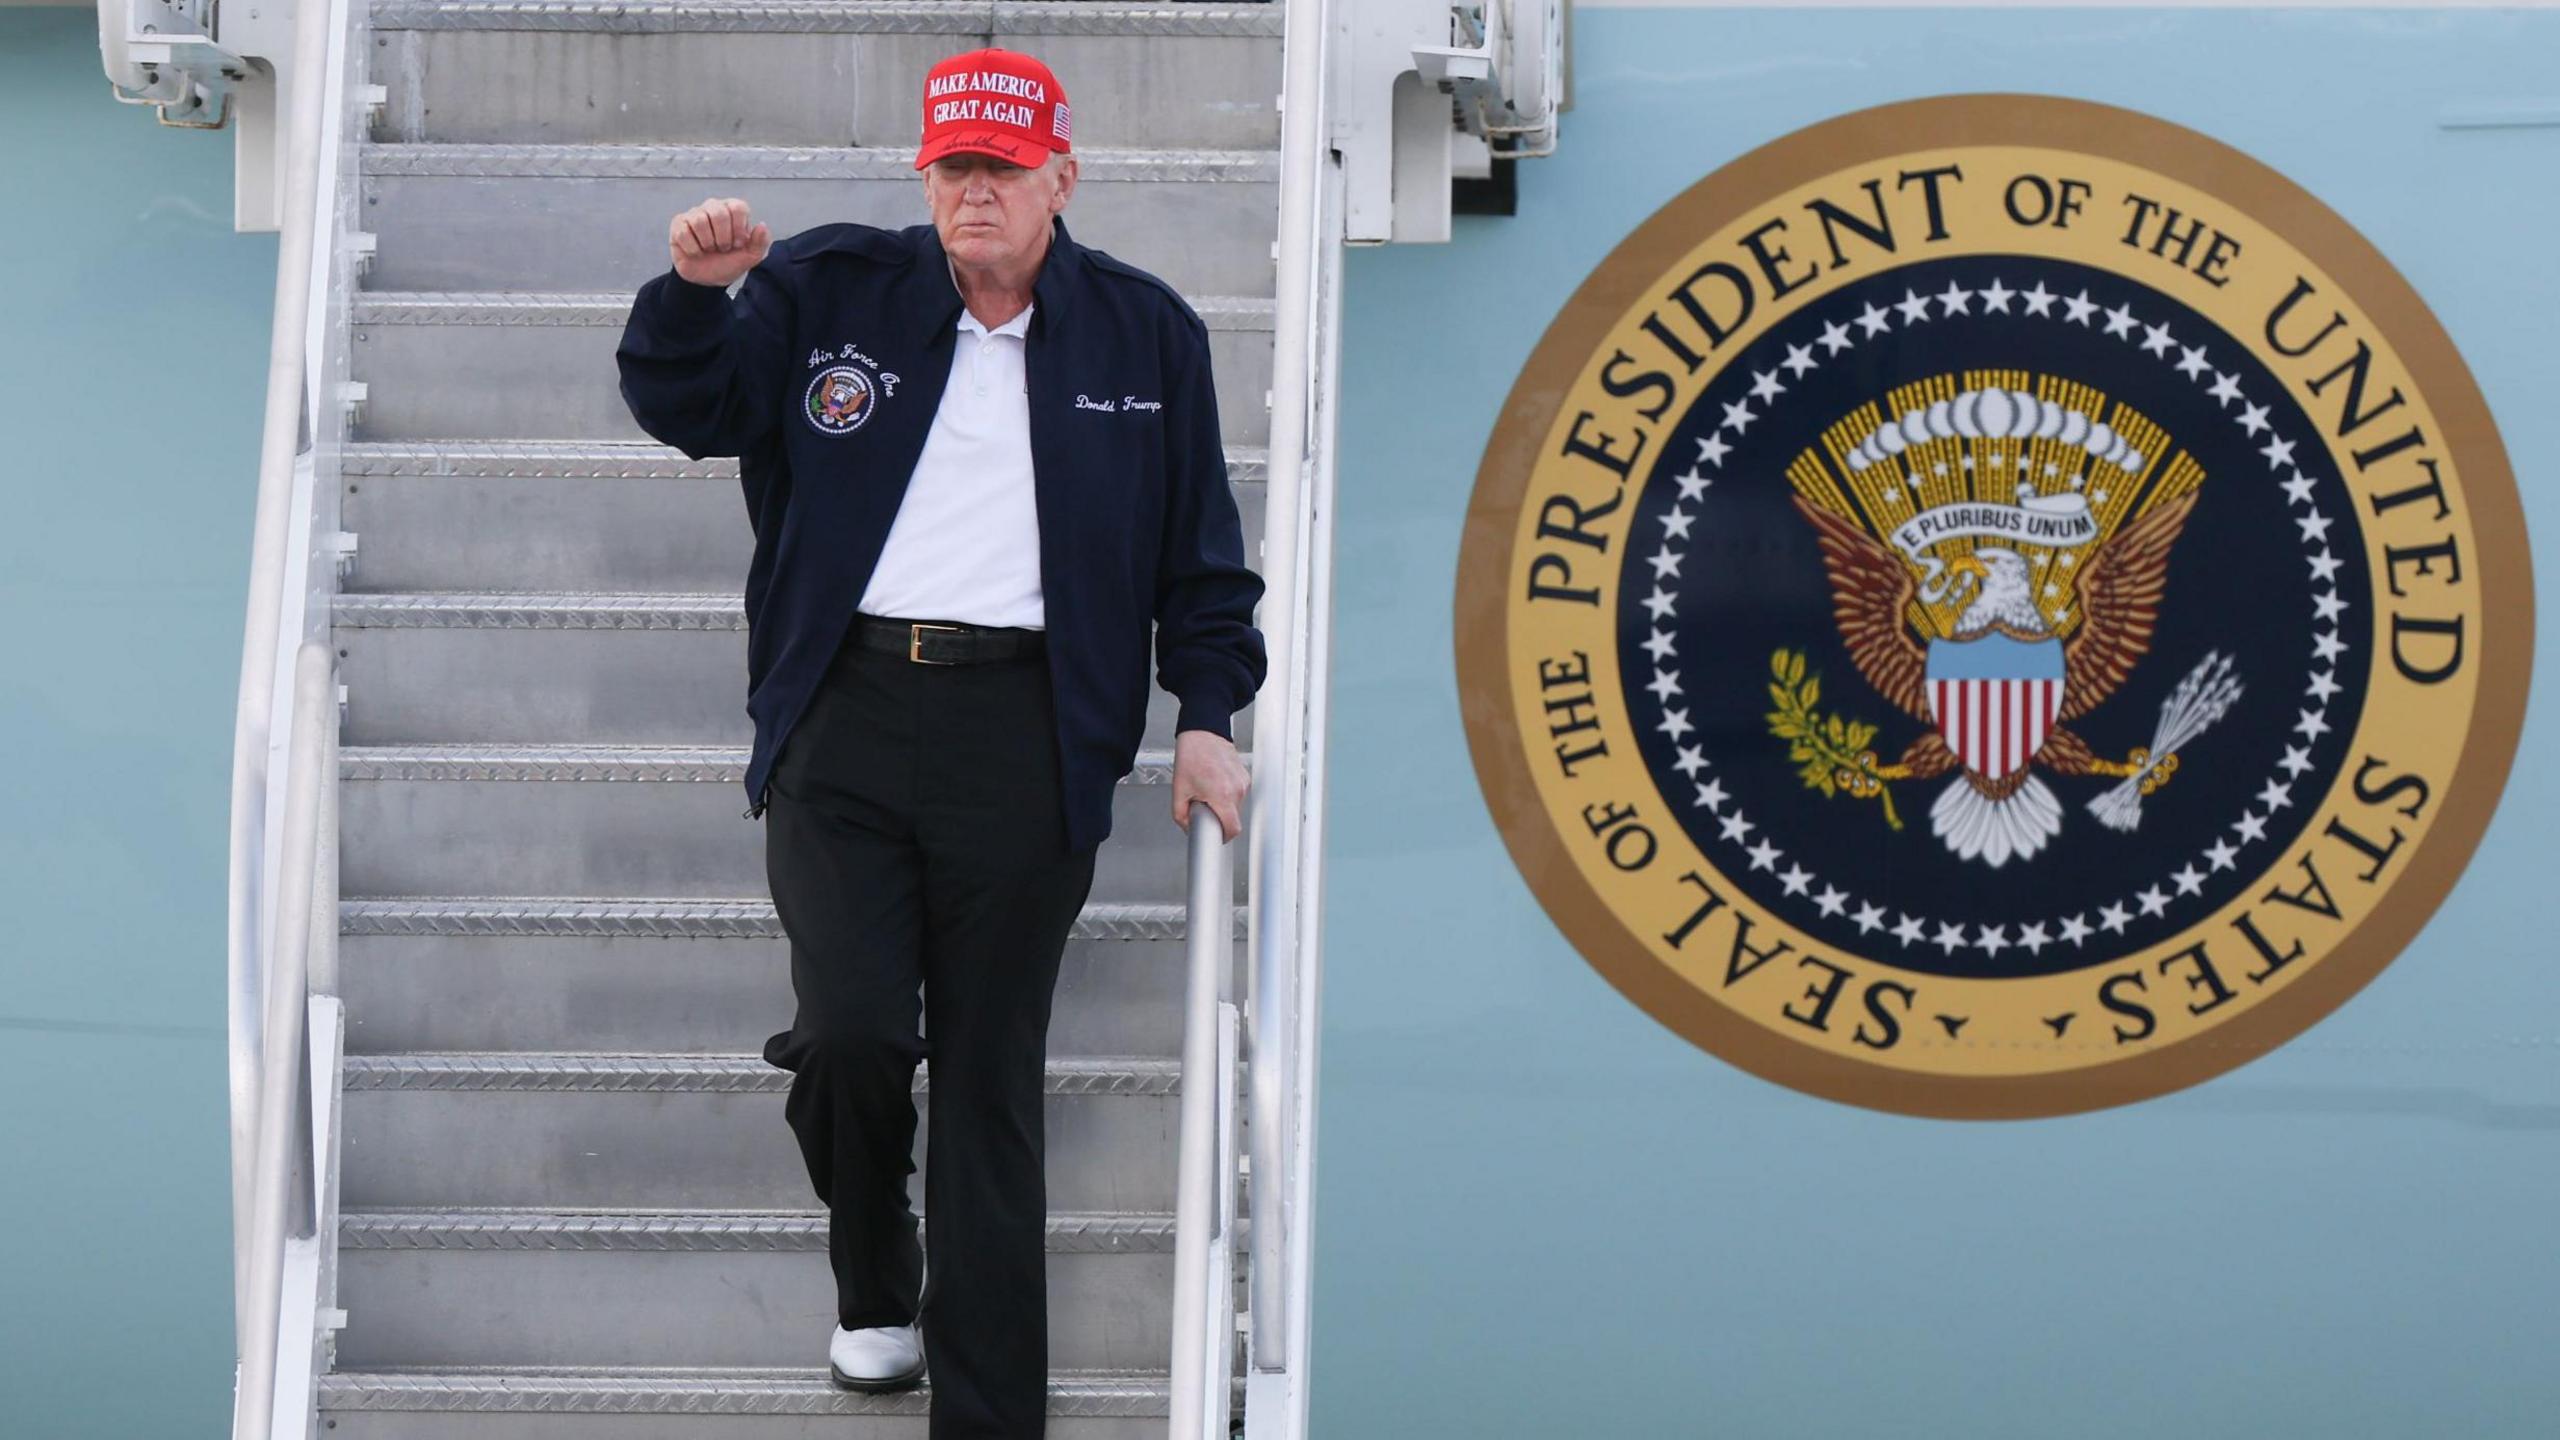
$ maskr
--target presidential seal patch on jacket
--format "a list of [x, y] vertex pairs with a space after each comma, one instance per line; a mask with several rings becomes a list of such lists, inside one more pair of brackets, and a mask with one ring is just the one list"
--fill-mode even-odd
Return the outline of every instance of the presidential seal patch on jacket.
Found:
[[2341, 219], [2281, 176], [2203, 135], [2112, 107], [2032, 96], [1961, 96], [1882, 107], [1817, 125], [1744, 156], [1665, 205], [1587, 278], [1529, 359], [1487, 448], [1469, 515], [1456, 616], [1464, 717], [1489, 805], [1525, 878], [1580, 953], [1630, 998], [1701, 1047], [1779, 1083], [1862, 1106], [1951, 1117], [2056, 1114], [2127, 1102], [2200, 1081], [2280, 1045], [2342, 1002], [2400, 952], [2448, 891], [2486, 826], [2515, 750], [2531, 653], [2531, 584], [2518, 498], [2486, 406], [2449, 340], [2407, 283]]

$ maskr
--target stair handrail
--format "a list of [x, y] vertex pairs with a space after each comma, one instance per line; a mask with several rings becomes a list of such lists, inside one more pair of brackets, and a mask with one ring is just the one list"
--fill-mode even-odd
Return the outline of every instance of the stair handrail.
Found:
[[1179, 1440], [1226, 1436], [1225, 1395], [1210, 1395], [1208, 1348], [1201, 1343], [1203, 1331], [1224, 1308], [1212, 1304], [1213, 1286], [1233, 1280], [1209, 1274], [1212, 1248], [1220, 1233], [1218, 1103], [1234, 1082], [1218, 1068], [1218, 1012], [1233, 964], [1233, 878], [1222, 823], [1206, 802], [1194, 800], [1187, 818], [1186, 978], [1180, 1088], [1174, 1300], [1171, 1334], [1169, 1434]]
[[1248, 1426], [1257, 1435], [1303, 1435], [1303, 1375], [1289, 1375], [1282, 1416], [1253, 1415], [1255, 1379], [1303, 1368], [1304, 1345], [1291, 1334], [1306, 1300], [1300, 1165], [1310, 1109], [1300, 1091], [1302, 1058], [1309, 1053], [1304, 1003], [1312, 988], [1316, 930], [1306, 846], [1317, 837], [1310, 780], [1321, 775], [1321, 711], [1323, 636], [1330, 609], [1314, 568], [1330, 518], [1315, 514], [1309, 481], [1329, 466], [1330, 410], [1318, 403], [1328, 378], [1319, 345], [1328, 335], [1334, 298], [1320, 280], [1341, 236], [1325, 202], [1331, 143], [1330, 59], [1335, 18], [1333, 0], [1285, 0], [1273, 368], [1264, 555], [1267, 585], [1263, 609], [1271, 682], [1255, 712], [1253, 841], [1248, 900], [1249, 954], [1254, 996], [1248, 1014], [1250, 1160]]
[[[303, 571], [294, 553], [297, 462], [315, 440], [309, 347], [313, 295], [319, 275], [320, 164], [332, 0], [271, 0], [295, 5], [292, 67], [304, 82], [291, 86], [284, 221], [280, 230], [248, 591], [231, 766], [226, 973], [236, 1342], [239, 1350], [234, 1415], [236, 1440], [266, 1440], [272, 1429], [286, 1214], [265, 1178], [281, 1164], [289, 1181], [296, 1142], [290, 1121], [304, 1066], [310, 884], [317, 848], [296, 848], [317, 831], [297, 832], [296, 788], [314, 816], [328, 777], [317, 775], [320, 724], [304, 713], [304, 653], [298, 649], [290, 678], [279, 669], [286, 640], [304, 627], [295, 588]], [[322, 684], [321, 718], [335, 686]], [[283, 894], [268, 902], [269, 876]]]
[[331, 648], [315, 639], [299, 646], [296, 656], [275, 939], [263, 978], [263, 1050], [259, 1085], [246, 1325], [239, 1332], [241, 1355], [233, 1425], [234, 1440], [262, 1440], [274, 1433], [286, 1246], [289, 1235], [308, 1239], [316, 1230], [321, 1203], [312, 1185], [294, 1185], [297, 1169], [307, 1181], [317, 1177], [311, 1166], [313, 1107], [303, 1104], [303, 1081], [310, 1074], [309, 981], [323, 809], [334, 804], [334, 788], [323, 770], [336, 687]]

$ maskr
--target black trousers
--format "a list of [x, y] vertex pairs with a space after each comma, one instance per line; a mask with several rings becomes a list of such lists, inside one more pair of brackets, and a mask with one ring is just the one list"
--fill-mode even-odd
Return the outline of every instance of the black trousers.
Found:
[[[1045, 658], [940, 666], [859, 649], [847, 640], [776, 760], [765, 814], [768, 881], [790, 948], [796, 1017], [763, 1048], [767, 1062], [794, 1072], [785, 1111], [830, 1224], [829, 1253], [845, 1328], [920, 1323], [931, 1385], [930, 1440], [1031, 1440], [1044, 1434], [1048, 1356], [1045, 1270], [1044, 1069], [1047, 1030], [1063, 946], [1091, 887], [1095, 849], [1068, 850]], [[929, 1056], [924, 1253], [908, 1197], [917, 1114], [912, 1085], [917, 1062]]]

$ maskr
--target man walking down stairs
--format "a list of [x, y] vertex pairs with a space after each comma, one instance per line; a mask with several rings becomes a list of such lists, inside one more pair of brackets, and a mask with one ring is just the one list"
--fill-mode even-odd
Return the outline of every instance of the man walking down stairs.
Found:
[[[352, 380], [364, 387], [341, 513], [363, 548], [332, 615], [346, 697], [340, 781], [341, 986], [347, 1014], [335, 1353], [318, 1400], [331, 1440], [912, 1440], [970, 1434], [1109, 1440], [1161, 1437], [1168, 1408], [1184, 962], [1184, 840], [1166, 813], [1201, 791], [1232, 833], [1242, 777], [1209, 741], [1249, 750], [1260, 653], [1251, 622], [1271, 378], [1281, 34], [1278, 6], [1193, 0], [552, 0], [372, 0], [355, 64], [383, 93], [351, 209], [376, 248], [353, 307]], [[794, 246], [861, 235], [808, 261], [848, 275], [896, 268], [857, 249], [907, 240], [948, 254], [936, 310], [910, 329], [854, 313], [794, 335], [769, 434], [794, 457], [909, 445], [899, 466], [790, 465], [791, 505], [825, 483], [870, 526], [792, 528], [752, 445], [685, 447], [636, 423], [615, 353], [643, 316], [642, 287], [690, 285], [695, 316], [749, 315]], [[846, 809], [948, 854], [1037, 833], [1041, 890], [982, 1039], [1014, 1060], [999, 1085], [934, 1055], [882, 1092], [903, 1040], [898, 1007], [810, 991], [819, 953], [892, 940], [835, 843], [790, 839], [795, 799], [805, 828], [837, 835]], [[925, 74], [938, 60], [989, 47], [1037, 55], [1084, 103], [1050, 132], [1073, 148], [1073, 215], [1034, 270], [978, 278], [932, 216], [916, 166]], [[1016, 556], [1011, 593], [972, 613], [970, 587], [896, 603], [875, 581], [941, 575], [931, 532], [911, 554], [894, 527], [935, 479], [931, 432], [993, 413], [1015, 385], [1035, 493], [1038, 612], [1021, 569], [1020, 490], [944, 491], [981, 556]], [[805, 1059], [833, 1039], [871, 1048], [873, 1125], [842, 1146]], [[1056, 544], [1122, 551], [1140, 619], [1123, 629], [1082, 582], [1052, 580]], [[795, 557], [839, 589], [838, 637], [767, 625]], [[668, 217], [709, 225], [736, 294], [682, 275]], [[850, 1202], [877, 1243], [836, 1251], [826, 1180], [849, 1164], [874, 1183]], [[927, 1048], [970, 1013], [934, 1004], [931, 939], [915, 940]], [[968, 1291], [1027, 1320], [955, 1335]], [[912, 1321], [929, 1370], [919, 1391], [845, 1388], [902, 1381], [914, 1357], [893, 1334]], [[885, 707], [910, 723], [891, 753], [851, 745]], [[1003, 1133], [938, 1149], [971, 1111]], [[895, 1231], [918, 1198], [930, 1263]], [[1173, 692], [1113, 687], [1155, 659]], [[1050, 758], [1019, 738], [1107, 736]], [[1096, 465], [1155, 444], [1182, 463]], [[1137, 523], [1153, 483], [1194, 482]], [[1033, 1141], [1047, 1206], [1018, 1183]], [[935, 925], [929, 859], [912, 925]], [[1059, 506], [1057, 477], [1107, 491]], [[1241, 915], [1198, 916], [1232, 946]], [[788, 531], [810, 554], [766, 558]], [[1045, 1376], [1029, 1320], [1047, 1316]]]
[[[933, 1375], [932, 1440], [1039, 1440], [1047, 1402], [1041, 1063], [1061, 952], [1089, 890], [1115, 787], [1141, 744], [1149, 621], [1165, 687], [1179, 698], [1171, 819], [1204, 802], [1232, 841], [1248, 781], [1230, 732], [1266, 668], [1252, 614], [1263, 586], [1243, 562], [1239, 519], [1220, 449], [1205, 327], [1162, 280], [1072, 241], [1061, 218], [1076, 185], [1069, 103], [1054, 74], [1033, 57], [992, 47], [943, 60], [924, 75], [921, 170], [931, 222], [895, 230], [835, 222], [775, 242], [744, 200], [712, 198], [669, 222], [670, 270], [641, 287], [619, 353], [622, 390], [642, 428], [693, 457], [737, 455], [759, 543], [750, 572], [751, 813], [766, 812], [770, 890], [791, 945], [797, 1019], [766, 1043], [766, 1061], [795, 1074], [786, 1112], [829, 1220], [839, 1319], [828, 1348], [831, 1379], [847, 1389], [889, 1393]], [[928, 1053], [939, 1077], [928, 1142], [927, 1243], [919, 1255], [907, 1188], [917, 1119], [909, 1087]]]

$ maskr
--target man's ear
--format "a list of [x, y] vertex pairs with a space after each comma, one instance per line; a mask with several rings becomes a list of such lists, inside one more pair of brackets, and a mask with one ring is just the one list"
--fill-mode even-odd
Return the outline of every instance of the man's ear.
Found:
[[1072, 154], [1060, 154], [1053, 162], [1057, 167], [1057, 183], [1051, 203], [1053, 214], [1064, 210], [1077, 184], [1078, 171], [1076, 157]]

